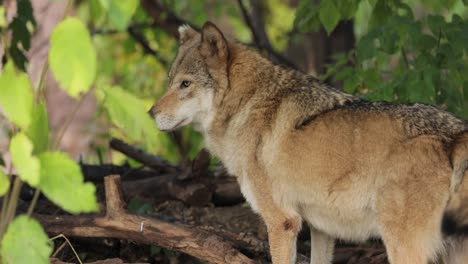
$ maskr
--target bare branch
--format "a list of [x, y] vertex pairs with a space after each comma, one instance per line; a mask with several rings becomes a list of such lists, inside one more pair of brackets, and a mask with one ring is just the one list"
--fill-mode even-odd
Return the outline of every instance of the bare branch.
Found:
[[140, 44], [143, 49], [144, 53], [147, 54], [154, 56], [165, 68], [169, 68], [170, 64], [165, 58], [161, 57], [159, 53], [152, 49], [149, 44], [145, 37], [135, 28], [131, 27], [130, 27], [126, 30], [129, 34], [136, 42]]
[[138, 161], [147, 166], [159, 171], [174, 172], [180, 171], [177, 167], [162, 159], [161, 158], [145, 152], [142, 150], [128, 144], [118, 139], [112, 139], [109, 144], [111, 148], [120, 152]]
[[[249, 28], [252, 34], [255, 43], [258, 48], [265, 51], [270, 55], [270, 59], [277, 63], [285, 65], [294, 69], [298, 69], [296, 65], [290, 61], [274, 50], [268, 38], [264, 25], [264, 20], [261, 4], [258, 0], [250, 0], [253, 10], [253, 14], [250, 16], [242, 0], [237, 0], [238, 4], [243, 16], [245, 22]], [[251, 18], [255, 16], [255, 20]]]

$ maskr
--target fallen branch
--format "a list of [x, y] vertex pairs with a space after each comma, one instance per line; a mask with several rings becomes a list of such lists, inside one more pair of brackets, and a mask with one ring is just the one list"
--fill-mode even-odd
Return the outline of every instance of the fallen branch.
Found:
[[85, 181], [89, 181], [97, 183], [102, 183], [105, 176], [112, 175], [121, 175], [122, 181], [144, 179], [161, 175], [161, 173], [151, 169], [139, 167], [134, 169], [127, 164], [122, 165], [106, 164], [95, 165], [89, 164], [85, 164], [80, 162], [81, 171], [82, 171]]
[[67, 236], [90, 237], [108, 237], [131, 240], [144, 244], [150, 244], [182, 252], [212, 263], [255, 263], [255, 261], [239, 251], [238, 247], [235, 243], [217, 235], [185, 225], [166, 222], [162, 220], [129, 214], [126, 211], [121, 187], [120, 176], [113, 175], [104, 178], [106, 198], [106, 212], [105, 216], [63, 216], [35, 215], [35, 218], [39, 220], [46, 231], [51, 234], [63, 234]]
[[110, 142], [110, 146], [111, 148], [120, 152], [140, 162], [146, 166], [150, 167], [159, 171], [170, 172], [177, 172], [179, 169], [175, 166], [157, 156], [147, 153], [142, 150], [135, 147], [127, 144], [119, 139], [112, 139]]

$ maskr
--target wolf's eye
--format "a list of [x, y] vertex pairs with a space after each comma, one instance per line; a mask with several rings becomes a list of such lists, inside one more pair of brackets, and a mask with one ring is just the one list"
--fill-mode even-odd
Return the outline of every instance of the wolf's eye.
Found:
[[190, 86], [191, 84], [191, 82], [186, 80], [184, 80], [183, 82], [182, 80], [181, 87], [182, 88], [186, 88]]

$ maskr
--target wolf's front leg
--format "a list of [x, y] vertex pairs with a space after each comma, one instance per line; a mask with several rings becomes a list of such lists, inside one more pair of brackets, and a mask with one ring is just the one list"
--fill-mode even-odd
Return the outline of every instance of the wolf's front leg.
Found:
[[334, 247], [334, 239], [326, 234], [322, 232], [317, 230], [311, 225], [309, 225], [311, 234], [311, 251], [310, 264], [328, 264], [332, 263]]
[[288, 217], [280, 213], [273, 219], [264, 218], [266, 223], [268, 231], [268, 237], [271, 255], [273, 264], [294, 264], [296, 261], [296, 246], [297, 236], [301, 228], [301, 218], [298, 216], [292, 217]]

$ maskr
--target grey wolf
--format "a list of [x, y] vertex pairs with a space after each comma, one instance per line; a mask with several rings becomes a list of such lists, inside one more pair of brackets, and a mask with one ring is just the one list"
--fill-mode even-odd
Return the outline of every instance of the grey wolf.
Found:
[[296, 239], [303, 219], [311, 228], [311, 263], [331, 263], [335, 239], [363, 241], [373, 236], [383, 239], [390, 263], [404, 263], [421, 264], [440, 259], [453, 262], [468, 263], [467, 259], [461, 254], [466, 244], [461, 235], [468, 234], [468, 184], [466, 169], [468, 165], [468, 123], [437, 107], [420, 104], [396, 104], [384, 102], [369, 102], [332, 88], [311, 77], [297, 71], [271, 63], [257, 52], [227, 37], [212, 22], [206, 22], [201, 33], [187, 26], [180, 26], [180, 47], [169, 73], [170, 82], [166, 94], [150, 109], [160, 130], [169, 131], [191, 124], [203, 135], [207, 148], [223, 162], [229, 172], [237, 177], [243, 193], [253, 210], [260, 214], [267, 226], [270, 251], [273, 263], [295, 263]]

